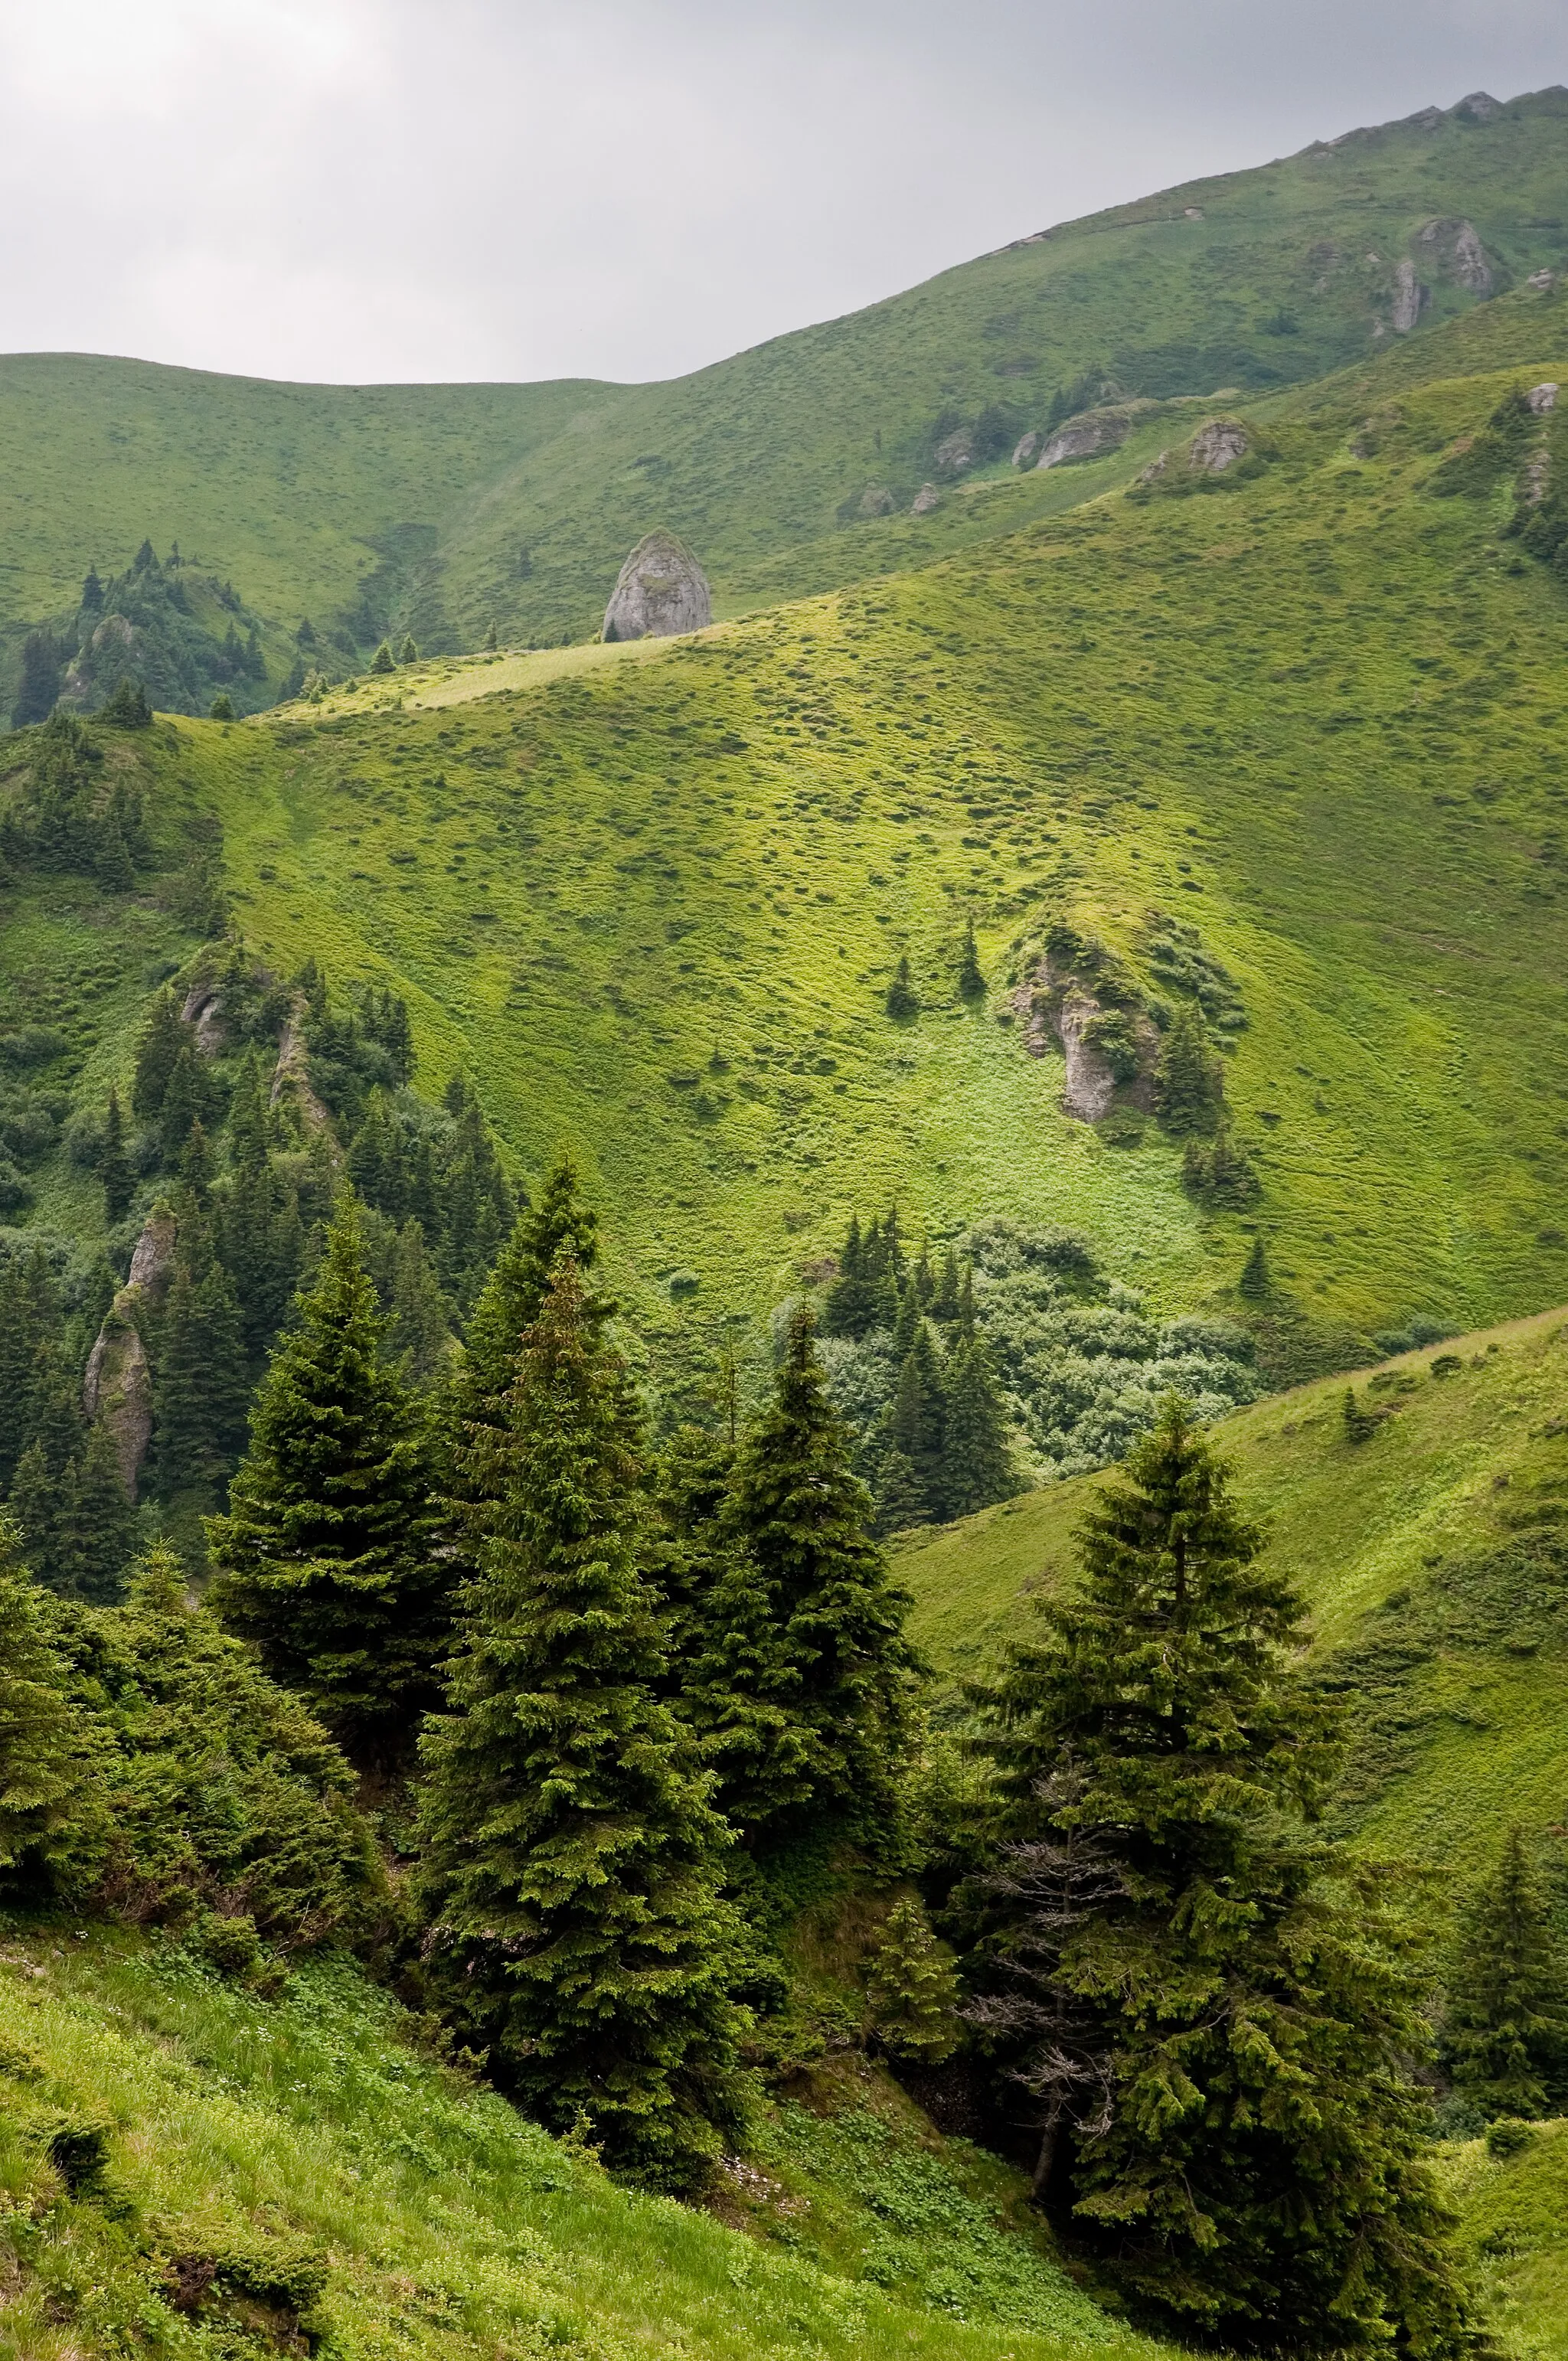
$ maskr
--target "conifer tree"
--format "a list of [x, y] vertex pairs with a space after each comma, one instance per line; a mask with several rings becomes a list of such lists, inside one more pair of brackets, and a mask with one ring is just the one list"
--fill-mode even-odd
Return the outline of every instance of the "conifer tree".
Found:
[[1184, 1006], [1176, 1013], [1161, 1044], [1156, 1080], [1156, 1098], [1161, 1123], [1174, 1136], [1207, 1134], [1213, 1130], [1223, 1104], [1223, 1082], [1218, 1062], [1211, 1053], [1201, 1011], [1194, 1006]]
[[896, 2058], [934, 2064], [952, 2055], [961, 2030], [958, 2015], [959, 1984], [952, 1954], [936, 1937], [919, 1898], [906, 1895], [890, 1912], [872, 1960], [866, 1992], [879, 2044]]
[[99, 1176], [104, 1193], [106, 1219], [111, 1225], [119, 1224], [129, 1211], [135, 1195], [136, 1177], [126, 1150], [124, 1120], [116, 1090], [111, 1087], [107, 1104], [103, 1148], [99, 1159]]
[[1568, 1960], [1552, 1925], [1550, 1905], [1519, 1826], [1510, 1829], [1493, 1870], [1478, 1883], [1464, 1909], [1449, 1978], [1442, 2037], [1455, 2088], [1489, 2116], [1539, 2117], [1568, 2092]]
[[190, 1040], [191, 1033], [181, 1018], [179, 1004], [171, 988], [166, 986], [159, 994], [143, 1027], [138, 1043], [131, 1104], [136, 1115], [147, 1120], [159, 1115], [175, 1062]]
[[884, 1005], [888, 1015], [898, 1021], [909, 1020], [919, 1013], [920, 1004], [914, 987], [907, 954], [899, 954], [894, 978], [887, 990]]
[[370, 673], [378, 675], [390, 674], [396, 667], [389, 642], [383, 638], [376, 649], [369, 666]]
[[870, 1323], [869, 1301], [863, 1268], [863, 1249], [858, 1214], [852, 1214], [839, 1260], [839, 1272], [825, 1298], [821, 1320], [822, 1332], [828, 1336], [859, 1337]]
[[985, 991], [984, 976], [979, 960], [972, 915], [966, 919], [965, 934], [958, 972], [958, 988], [961, 997], [969, 1000], [983, 997]]
[[808, 1309], [794, 1314], [773, 1400], [742, 1440], [724, 1521], [733, 1553], [711, 1596], [707, 1641], [687, 1690], [687, 1707], [721, 1779], [720, 1806], [751, 1842], [768, 1845], [806, 1829], [839, 1828], [873, 1846], [887, 1843], [897, 1823], [899, 1785], [907, 1753], [917, 1662], [902, 1630], [909, 1603], [866, 1531], [866, 1493], [851, 1472], [849, 1440], [828, 1397]]
[[90, 1429], [74, 1487], [75, 1594], [93, 1604], [109, 1604], [117, 1598], [135, 1538], [135, 1513], [123, 1480], [113, 1433], [101, 1418]]
[[[1293, 1666], [1304, 1610], [1284, 1578], [1258, 1565], [1262, 1537], [1232, 1500], [1226, 1471], [1180, 1401], [1171, 1399], [1080, 1527], [1081, 1588], [1041, 1608], [1045, 1636], [1014, 1645], [1003, 1674], [984, 1691], [1008, 1842], [995, 1877], [980, 1883], [991, 1920], [972, 1971], [1014, 2087], [1033, 2094], [1046, 2188], [1058, 2134], [1073, 2134], [1074, 2218], [1139, 2298], [1215, 2340], [1305, 2354], [1461, 2353], [1469, 2348], [1464, 2294], [1446, 2242], [1448, 2221], [1421, 2151], [1427, 2108], [1409, 2070], [1428, 2050], [1421, 1982], [1384, 1871], [1310, 1830], [1340, 1754], [1332, 1710], [1310, 1698]], [[1095, 1859], [1099, 1889], [1050, 1915], [1020, 1900], [1031, 1859], [1079, 1847]], [[1022, 2050], [1006, 2048], [1007, 2010], [1027, 1998], [1034, 2012]]]
[[418, 1220], [409, 1219], [399, 1231], [394, 1249], [389, 1350], [405, 1361], [410, 1376], [416, 1383], [424, 1384], [435, 1376], [453, 1342], [444, 1302], [431, 1259], [425, 1250], [422, 1228]]
[[299, 1301], [297, 1321], [274, 1356], [253, 1411], [250, 1445], [230, 1488], [228, 1513], [209, 1524], [210, 1543], [219, 1575], [211, 1600], [231, 1631], [255, 1642], [272, 1677], [307, 1696], [350, 1754], [361, 1763], [385, 1763], [407, 1750], [414, 1719], [434, 1698], [434, 1672], [449, 1630], [448, 1577], [435, 1553], [425, 1442], [414, 1403], [381, 1353], [384, 1323], [363, 1264], [356, 1209], [349, 1198], [328, 1233], [325, 1254], [314, 1284]]
[[939, 1483], [943, 1515], [956, 1519], [1012, 1496], [1019, 1488], [1008, 1438], [1001, 1391], [989, 1349], [982, 1337], [972, 1332], [957, 1339], [946, 1372], [947, 1394]]
[[930, 1306], [932, 1317], [944, 1321], [957, 1319], [960, 1306], [959, 1272], [955, 1250], [949, 1244], [944, 1257], [941, 1274]]
[[71, 1712], [64, 1695], [64, 1671], [44, 1637], [38, 1594], [22, 1562], [19, 1536], [13, 1522], [0, 1515], [0, 1877], [11, 1880], [33, 1868], [47, 1872], [69, 1842], [83, 1777], [72, 1748]]
[[503, 1433], [487, 1459], [496, 1488], [480, 1532], [478, 1574], [466, 1588], [446, 1712], [433, 1719], [422, 1742], [423, 1884], [433, 1927], [424, 1948], [434, 1993], [456, 2027], [524, 2104], [559, 2132], [581, 2126], [614, 2168], [653, 2186], [683, 2191], [702, 2185], [737, 2115], [736, 2047], [746, 2020], [730, 1997], [740, 1928], [720, 1891], [729, 1834], [707, 1798], [711, 1782], [690, 1764], [679, 1724], [653, 1692], [663, 1669], [653, 1599], [635, 1563], [641, 1467], [624, 1433], [624, 1383], [574, 1259], [563, 1254], [517, 1363]]
[[[562, 1152], [545, 1178], [536, 1204], [525, 1205], [492, 1268], [467, 1324], [465, 1353], [455, 1393], [457, 1413], [466, 1427], [481, 1424], [499, 1431], [506, 1425], [505, 1400], [515, 1382], [524, 1333], [537, 1321], [557, 1257], [568, 1255], [584, 1279], [598, 1264], [599, 1247], [597, 1216], [582, 1198], [580, 1177], [569, 1154]], [[591, 1297], [592, 1316], [602, 1322], [614, 1308], [606, 1297]]]
[[398, 661], [400, 664], [409, 664], [418, 661], [419, 651], [411, 632], [405, 635], [398, 651]]
[[0, 1493], [8, 1490], [23, 1452], [33, 1438], [36, 1385], [43, 1328], [37, 1295], [21, 1263], [10, 1262], [0, 1272]]

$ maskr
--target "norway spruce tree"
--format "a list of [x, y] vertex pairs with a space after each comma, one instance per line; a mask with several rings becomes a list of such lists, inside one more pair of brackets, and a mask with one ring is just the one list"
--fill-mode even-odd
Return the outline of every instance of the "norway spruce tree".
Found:
[[[558, 1257], [569, 1254], [582, 1279], [596, 1268], [599, 1252], [597, 1215], [582, 1198], [580, 1177], [569, 1155], [561, 1154], [548, 1173], [536, 1203], [525, 1206], [492, 1268], [468, 1323], [463, 1363], [455, 1388], [455, 1412], [466, 1427], [482, 1425], [499, 1432], [507, 1423], [505, 1401], [516, 1381], [524, 1333], [538, 1318]], [[590, 1316], [602, 1320], [611, 1308], [607, 1301], [595, 1297], [589, 1304]]]
[[106, 1218], [111, 1225], [118, 1224], [130, 1210], [136, 1189], [136, 1177], [126, 1152], [123, 1115], [117, 1092], [111, 1088], [107, 1104], [103, 1147], [99, 1157], [98, 1170], [104, 1195]]
[[721, 1777], [721, 1806], [750, 1843], [766, 1848], [797, 1835], [838, 1830], [876, 1849], [889, 1844], [897, 1824], [899, 1788], [907, 1750], [918, 1663], [903, 1632], [909, 1603], [867, 1531], [867, 1495], [851, 1470], [849, 1438], [828, 1396], [808, 1309], [794, 1314], [773, 1400], [741, 1440], [723, 1521], [731, 1553], [707, 1600], [707, 1632], [687, 1687], [686, 1707]]
[[1487, 2116], [1539, 2117], [1568, 2092], [1568, 1960], [1554, 1929], [1550, 1905], [1521, 1831], [1517, 1826], [1508, 1831], [1495, 1866], [1466, 1900], [1448, 1981], [1442, 2038], [1456, 2091]]
[[0, 1515], [0, 1880], [49, 1872], [68, 1845], [83, 1775], [71, 1743], [71, 1717], [64, 1694], [65, 1672], [47, 1642], [41, 1620], [39, 1597], [22, 1562], [20, 1538], [15, 1526]]
[[269, 1369], [253, 1412], [249, 1447], [230, 1488], [228, 1513], [208, 1525], [218, 1577], [211, 1600], [229, 1630], [256, 1642], [271, 1676], [306, 1696], [353, 1759], [365, 1765], [392, 1762], [406, 1752], [418, 1715], [436, 1698], [435, 1669], [449, 1633], [448, 1576], [435, 1550], [425, 1440], [415, 1403], [382, 1354], [383, 1320], [361, 1256], [357, 1212], [350, 1199], [331, 1225], [320, 1270]]
[[972, 1331], [959, 1335], [949, 1355], [946, 1375], [947, 1393], [940, 1478], [942, 1512], [955, 1519], [1010, 1497], [1020, 1488], [1009, 1441], [1001, 1389], [992, 1356], [983, 1337]]
[[1294, 1673], [1303, 1609], [1285, 1580], [1259, 1563], [1262, 1536], [1232, 1500], [1226, 1472], [1182, 1404], [1172, 1398], [1080, 1529], [1083, 1579], [1075, 1595], [1043, 1606], [1044, 1636], [1017, 1644], [985, 1697], [1008, 1840], [993, 1873], [977, 1884], [986, 1930], [971, 1965], [979, 2015], [1003, 2076], [1043, 2140], [1038, 2186], [1052, 2189], [1050, 2147], [1061, 2144], [1078, 2230], [1094, 2238], [1130, 2290], [1184, 2327], [1232, 2345], [1302, 2354], [1458, 2354], [1469, 2348], [1464, 2294], [1446, 2241], [1448, 2222], [1421, 2152], [1428, 2109], [1410, 2070], [1430, 2049], [1412, 1937], [1379, 1866], [1321, 1839], [1310, 1827], [1339, 1756], [1335, 1724]]
[[740, 1930], [720, 1891], [729, 1839], [679, 1722], [653, 1693], [663, 1668], [655, 1601], [636, 1564], [641, 1466], [625, 1432], [624, 1379], [575, 1260], [563, 1254], [519, 1356], [501, 1444], [488, 1461], [494, 1489], [477, 1544], [478, 1569], [464, 1591], [445, 1712], [429, 1722], [422, 1742], [422, 1885], [432, 1927], [424, 1949], [433, 1993], [453, 2025], [525, 2106], [559, 2132], [580, 2127], [615, 2169], [659, 2189], [698, 2188], [736, 2125], [736, 2048], [747, 2019], [729, 1996]]

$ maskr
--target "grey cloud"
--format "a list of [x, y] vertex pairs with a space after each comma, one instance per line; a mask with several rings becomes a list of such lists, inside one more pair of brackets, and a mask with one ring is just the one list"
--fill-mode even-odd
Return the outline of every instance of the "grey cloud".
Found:
[[0, 200], [13, 230], [0, 257], [0, 343], [12, 349], [111, 349], [220, 368], [336, 379], [675, 374], [792, 326], [853, 308], [1025, 231], [1198, 174], [1264, 160], [1319, 137], [1487, 86], [1501, 95], [1568, 77], [1568, 38], [1559, 0], [807, 0], [746, 9], [711, 0], [76, 0], [70, 12], [0, 0]]

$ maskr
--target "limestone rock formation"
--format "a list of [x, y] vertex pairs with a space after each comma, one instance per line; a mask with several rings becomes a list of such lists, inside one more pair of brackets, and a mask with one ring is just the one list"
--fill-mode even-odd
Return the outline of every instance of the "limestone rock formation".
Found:
[[1525, 398], [1530, 410], [1537, 416], [1548, 414], [1554, 410], [1560, 385], [1554, 381], [1546, 381], [1530, 390]]
[[1036, 470], [1047, 470], [1074, 460], [1086, 458], [1116, 448], [1126, 438], [1127, 422], [1124, 416], [1109, 412], [1088, 413], [1061, 428], [1047, 441], [1036, 464]]
[[1530, 275], [1525, 283], [1531, 289], [1541, 291], [1548, 291], [1555, 284], [1556, 275], [1551, 269], [1541, 269]]
[[1194, 472], [1216, 475], [1223, 473], [1246, 456], [1251, 445], [1245, 428], [1236, 421], [1219, 419], [1208, 422], [1198, 430], [1190, 445], [1190, 464]]
[[1429, 221], [1420, 231], [1418, 242], [1431, 252], [1444, 274], [1473, 294], [1484, 298], [1495, 291], [1495, 277], [1474, 224], [1465, 218], [1446, 218]]
[[279, 1052], [269, 1092], [269, 1104], [275, 1106], [286, 1099], [292, 1101], [307, 1132], [325, 1132], [331, 1140], [329, 1112], [314, 1093], [310, 1082], [308, 1054], [302, 1032], [302, 1006], [297, 1005], [284, 1022], [280, 1037]]
[[674, 534], [660, 528], [645, 536], [624, 563], [606, 610], [602, 636], [607, 642], [679, 634], [706, 628], [712, 620], [710, 590], [707, 578], [693, 555]]
[[1468, 94], [1455, 104], [1451, 112], [1455, 119], [1479, 124], [1495, 119], [1502, 111], [1500, 103], [1483, 90]]
[[113, 1439], [120, 1476], [128, 1498], [135, 1502], [139, 1472], [150, 1441], [153, 1421], [152, 1385], [149, 1361], [138, 1325], [138, 1314], [159, 1308], [169, 1286], [176, 1241], [176, 1219], [168, 1204], [160, 1201], [149, 1213], [135, 1249], [126, 1286], [117, 1291], [89, 1356], [83, 1384], [82, 1407], [90, 1421], [103, 1420]]
[[937, 445], [934, 455], [934, 462], [939, 473], [951, 476], [959, 474], [974, 465], [974, 438], [972, 428], [963, 426], [950, 433]]
[[1391, 324], [1396, 334], [1409, 334], [1416, 326], [1428, 298], [1428, 290], [1420, 283], [1414, 262], [1406, 258], [1397, 265], [1391, 311]]
[[1014, 469], [1025, 468], [1033, 459], [1040, 445], [1042, 438], [1037, 431], [1031, 430], [1022, 436], [1014, 449], [1011, 464]]
[[215, 986], [209, 983], [192, 984], [181, 1009], [181, 1020], [195, 1027], [195, 1044], [199, 1054], [209, 1059], [220, 1055], [225, 1041], [220, 996]]
[[940, 495], [935, 484], [927, 482], [923, 484], [911, 505], [911, 513], [915, 515], [925, 515], [937, 508], [940, 501]]

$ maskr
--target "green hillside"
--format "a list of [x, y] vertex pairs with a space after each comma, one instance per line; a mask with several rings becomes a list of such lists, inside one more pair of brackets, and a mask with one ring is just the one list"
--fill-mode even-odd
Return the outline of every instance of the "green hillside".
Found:
[[[1518, 454], [1488, 462], [1468, 493], [1442, 498], [1444, 451], [1481, 428], [1507, 393], [1568, 368], [1560, 299], [1525, 291], [1488, 312], [1530, 366], [1379, 391], [1376, 374], [1266, 406], [1247, 467], [1200, 498], [1110, 499], [927, 569], [667, 645], [412, 674], [271, 723], [160, 725], [137, 751], [156, 807], [217, 818], [235, 914], [251, 947], [287, 974], [313, 953], [337, 983], [393, 983], [409, 994], [426, 1095], [462, 1068], [525, 1172], [570, 1138], [601, 1193], [641, 1321], [673, 1336], [774, 1302], [839, 1243], [850, 1214], [898, 1199], [908, 1228], [941, 1238], [988, 1214], [1086, 1230], [1105, 1271], [1174, 1311], [1229, 1297], [1255, 1224], [1282, 1286], [1342, 1358], [1417, 1314], [1459, 1328], [1526, 1312], [1568, 1290], [1560, 1193], [1563, 1049], [1559, 581], [1504, 538]], [[1171, 918], [1231, 976], [1240, 1026], [1223, 1035], [1227, 1101], [1264, 1184], [1255, 1208], [1214, 1210], [1182, 1188], [1179, 1147], [1146, 1120], [1101, 1130], [1062, 1114], [1060, 1055], [1014, 1007], [1053, 920], [1098, 935], [1152, 1003]], [[92, 886], [58, 881], [13, 895], [0, 960], [19, 1015], [42, 1022], [73, 1001], [83, 1090], [124, 1084], [143, 998], [138, 916], [118, 955]], [[82, 1187], [61, 1162], [41, 1168], [37, 1219], [78, 1222]], [[957, 954], [972, 914], [990, 990], [983, 1005], [959, 996]], [[923, 1009], [900, 1024], [882, 1005], [895, 956], [908, 954]], [[1557, 449], [1554, 418], [1530, 423], [1530, 448]]]
[[[669, 385], [355, 388], [285, 386], [70, 355], [0, 360], [0, 431], [27, 459], [0, 489], [0, 624], [15, 627], [66, 615], [88, 562], [122, 567], [145, 533], [230, 577], [262, 616], [291, 631], [302, 615], [362, 635], [366, 613], [436, 648], [475, 647], [493, 619], [510, 640], [552, 642], [593, 632], [623, 555], [652, 524], [674, 525], [704, 557], [723, 614], [884, 573], [966, 538], [988, 513], [970, 488], [1003, 478], [1019, 435], [1114, 390], [1155, 401], [1303, 383], [1563, 261], [1568, 215], [1568, 95], [1553, 89], [1492, 110], [1462, 107], [1324, 143], [1255, 170], [1204, 181], [1021, 240], [864, 312], [783, 337]], [[1089, 470], [1069, 466], [1014, 489], [1013, 522], [1096, 489]], [[926, 480], [945, 488], [943, 507], [917, 521], [905, 513]]]
[[[1311, 1611], [1316, 1663], [1355, 1709], [1358, 1734], [1341, 1807], [1372, 1842], [1420, 1857], [1461, 1881], [1486, 1861], [1511, 1818], [1539, 1829], [1558, 1825], [1568, 1776], [1568, 1730], [1561, 1708], [1568, 1630], [1563, 1609], [1563, 1521], [1568, 1514], [1568, 1315], [1555, 1312], [1400, 1356], [1355, 1379], [1362, 1407], [1386, 1413], [1369, 1438], [1353, 1442], [1344, 1429], [1343, 1377], [1276, 1395], [1223, 1421], [1217, 1432], [1249, 1510], [1269, 1521], [1269, 1558], [1304, 1595]], [[913, 1628], [948, 1676], [973, 1669], [1027, 1619], [1026, 1597], [1071, 1579], [1074, 1531], [1101, 1477], [1078, 1477], [898, 1545], [897, 1564], [916, 1601]]]
[[[931, 2355], [984, 2361], [1058, 2361], [1091, 2349], [1112, 2361], [1166, 2351], [1123, 2334], [1063, 2276], [1041, 2231], [1021, 2229], [1015, 2177], [970, 2148], [945, 2148], [890, 2085], [870, 2086], [839, 2124], [861, 2157], [828, 2184], [833, 2134], [798, 2105], [777, 2108], [759, 2129], [760, 2157], [717, 2203], [751, 2228], [615, 2188], [588, 2152], [554, 2140], [420, 2048], [420, 2027], [345, 1962], [308, 1964], [272, 2002], [220, 1982], [178, 1944], [11, 1923], [0, 1930], [0, 2351], [18, 2361], [66, 2361], [71, 2354], [233, 2356], [322, 2349], [352, 2361], [393, 2355], [446, 2361], [558, 2354], [606, 2361], [682, 2353], [701, 2361]], [[839, 2238], [823, 2245], [823, 2203]]]

